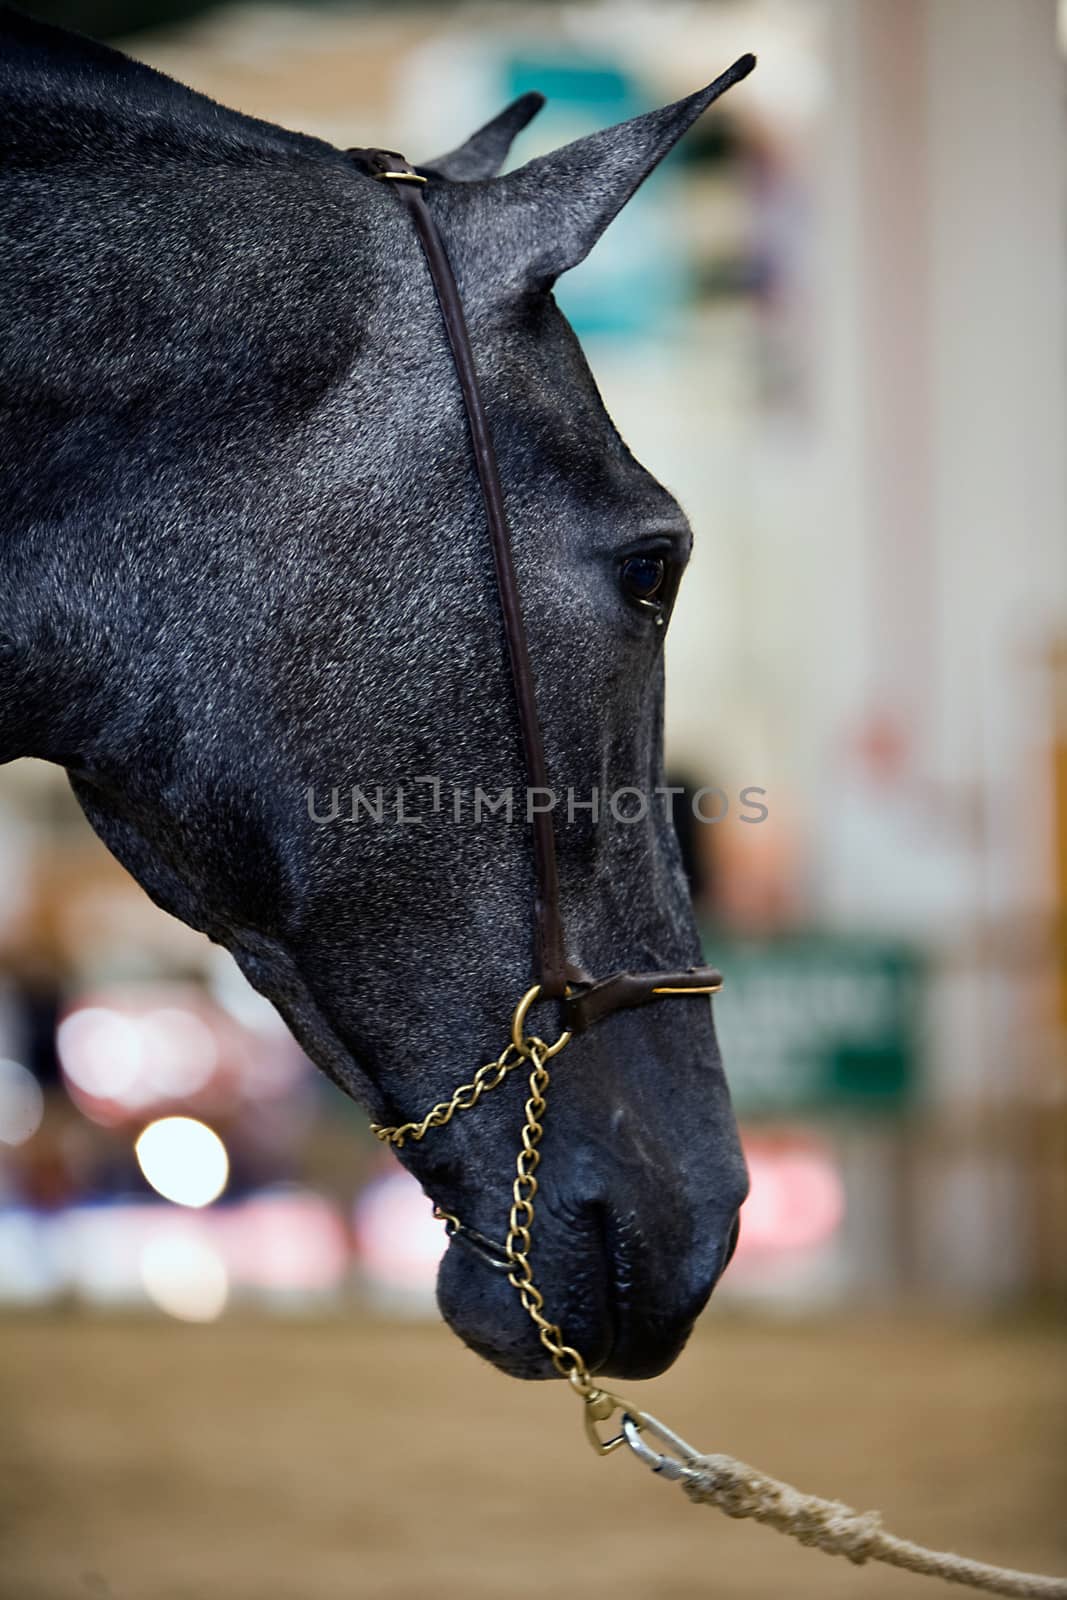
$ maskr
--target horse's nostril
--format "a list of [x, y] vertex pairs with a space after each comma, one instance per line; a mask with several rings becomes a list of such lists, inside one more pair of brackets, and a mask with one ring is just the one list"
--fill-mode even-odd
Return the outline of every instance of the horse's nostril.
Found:
[[728, 1236], [724, 1252], [720, 1273], [726, 1270], [736, 1250], [740, 1232], [740, 1214], [738, 1213], [734, 1220]]

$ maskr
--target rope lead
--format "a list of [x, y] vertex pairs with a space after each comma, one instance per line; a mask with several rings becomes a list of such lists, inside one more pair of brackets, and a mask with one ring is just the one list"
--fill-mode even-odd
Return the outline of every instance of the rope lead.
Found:
[[[701, 1455], [653, 1415], [634, 1411], [622, 1417], [622, 1437], [635, 1455], [659, 1475], [679, 1482], [692, 1503], [713, 1506], [733, 1518], [755, 1520], [827, 1554], [844, 1556], [858, 1566], [874, 1560], [926, 1576], [932, 1576], [989, 1593], [1032, 1600], [1067, 1600], [1067, 1580], [994, 1566], [948, 1552], [935, 1551], [886, 1532], [877, 1511], [860, 1512], [844, 1503], [809, 1495], [725, 1454]], [[647, 1443], [649, 1436], [668, 1448], [658, 1451]]]

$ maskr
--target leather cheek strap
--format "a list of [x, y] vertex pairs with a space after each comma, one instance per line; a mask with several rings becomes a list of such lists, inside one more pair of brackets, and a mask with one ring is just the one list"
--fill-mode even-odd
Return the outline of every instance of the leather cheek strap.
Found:
[[[528, 785], [535, 789], [548, 790], [547, 764], [502, 486], [492, 437], [484, 408], [462, 302], [443, 240], [421, 194], [427, 180], [400, 153], [362, 147], [346, 153], [369, 177], [388, 182], [409, 214], [422, 249], [450, 347], [467, 420], [492, 551], [507, 648], [518, 713]], [[536, 962], [542, 999], [561, 999], [567, 1029], [580, 1033], [616, 1010], [641, 1006], [663, 997], [714, 993], [723, 983], [720, 974], [712, 968], [696, 967], [676, 972], [646, 973], [620, 972], [595, 982], [567, 962], [553, 824], [549, 811], [539, 811], [533, 815]]]
[[[528, 785], [535, 790], [549, 791], [549, 779], [534, 681], [502, 487], [492, 435], [485, 412], [462, 301], [443, 240], [422, 195], [426, 179], [399, 153], [376, 149], [352, 149], [346, 153], [365, 173], [388, 182], [409, 214], [425, 258], [450, 347], [469, 428], [472, 450], [488, 529], [521, 734]], [[534, 812], [532, 824], [536, 888], [534, 907], [537, 969], [545, 998], [562, 997], [568, 978], [554, 830], [549, 810]]]
[[583, 1032], [614, 1011], [642, 1006], [662, 998], [715, 993], [722, 987], [722, 975], [712, 967], [693, 967], [682, 971], [646, 973], [620, 972], [571, 992], [563, 1002], [565, 1026], [573, 1032]]

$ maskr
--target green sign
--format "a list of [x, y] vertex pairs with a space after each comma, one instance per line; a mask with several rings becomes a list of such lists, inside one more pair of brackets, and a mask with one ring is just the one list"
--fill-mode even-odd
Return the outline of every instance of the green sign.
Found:
[[923, 976], [921, 958], [912, 947], [893, 941], [804, 933], [751, 942], [707, 931], [705, 941], [707, 959], [722, 970], [726, 983], [714, 1002], [716, 1027], [735, 1106], [741, 1116], [779, 1115], [831, 1110], [876, 1111], [901, 1108], [909, 1101], [918, 1075], [919, 1015]]

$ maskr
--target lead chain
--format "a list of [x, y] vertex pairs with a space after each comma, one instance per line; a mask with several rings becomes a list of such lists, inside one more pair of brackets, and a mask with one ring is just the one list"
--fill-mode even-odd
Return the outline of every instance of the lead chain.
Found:
[[480, 1067], [470, 1082], [457, 1088], [449, 1099], [438, 1103], [419, 1121], [410, 1121], [393, 1127], [372, 1123], [371, 1130], [377, 1139], [398, 1149], [402, 1148], [407, 1141], [420, 1142], [431, 1128], [446, 1126], [458, 1111], [471, 1109], [477, 1105], [483, 1094], [495, 1089], [525, 1058], [511, 1041], [496, 1060]]
[[[474, 1108], [484, 1094], [494, 1089], [524, 1060], [530, 1064], [520, 1148], [516, 1161], [504, 1254], [512, 1267], [507, 1275], [557, 1372], [568, 1380], [585, 1405], [585, 1428], [591, 1444], [601, 1454], [624, 1443], [622, 1434], [606, 1441], [599, 1436], [596, 1425], [623, 1408], [618, 1398], [596, 1387], [582, 1354], [566, 1341], [560, 1327], [545, 1315], [543, 1294], [534, 1280], [530, 1257], [538, 1183], [537, 1172], [551, 1077], [547, 1062], [571, 1040], [567, 1031], [552, 1045], [522, 1032], [527, 1012], [541, 991], [534, 985], [521, 1000], [512, 1020], [511, 1039], [496, 1061], [485, 1064], [447, 1100], [437, 1103], [422, 1119], [392, 1126], [372, 1124], [372, 1131], [379, 1140], [400, 1150], [408, 1140], [419, 1143], [431, 1128], [446, 1126], [458, 1112]], [[435, 1213], [458, 1230], [461, 1220], [435, 1206]]]
[[[371, 1124], [375, 1138], [400, 1150], [409, 1141], [420, 1142], [431, 1128], [446, 1126], [458, 1112], [474, 1108], [484, 1094], [494, 1089], [524, 1060], [531, 1064], [520, 1149], [517, 1157], [505, 1253], [512, 1266], [508, 1276], [558, 1373], [569, 1381], [584, 1399], [597, 1392], [584, 1359], [574, 1347], [566, 1343], [561, 1328], [544, 1314], [544, 1296], [534, 1281], [530, 1258], [534, 1218], [544, 1114], [547, 1108], [546, 1094], [552, 1080], [546, 1061], [569, 1041], [566, 1034], [551, 1048], [540, 1038], [523, 1036], [520, 1030], [527, 1008], [538, 991], [532, 989], [521, 1002], [513, 1023], [513, 1037], [497, 1059], [478, 1068], [471, 1081], [458, 1087], [449, 1099], [439, 1102], [419, 1120], [391, 1126]], [[438, 1210], [440, 1216], [458, 1226], [460, 1220]]]
[[558, 1373], [569, 1381], [584, 1398], [594, 1390], [588, 1369], [580, 1353], [565, 1341], [560, 1327], [544, 1315], [544, 1296], [534, 1282], [529, 1258], [538, 1184], [536, 1173], [541, 1157], [539, 1148], [544, 1129], [542, 1119], [547, 1108], [545, 1096], [551, 1080], [544, 1054], [546, 1047], [541, 1039], [523, 1040], [524, 1050], [531, 1064], [520, 1151], [517, 1158], [505, 1253], [514, 1266], [508, 1277], [537, 1330], [540, 1341], [550, 1356]]

